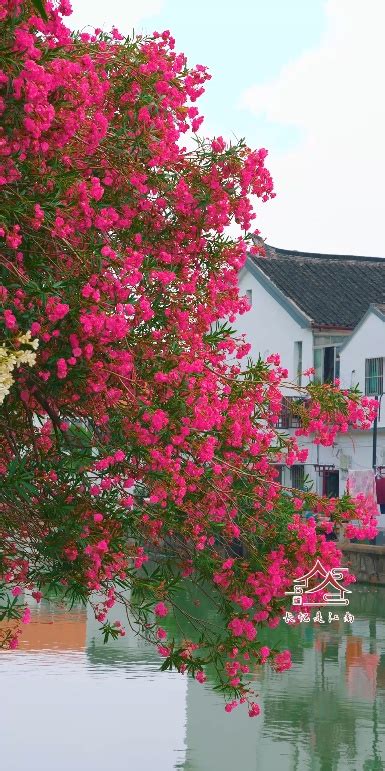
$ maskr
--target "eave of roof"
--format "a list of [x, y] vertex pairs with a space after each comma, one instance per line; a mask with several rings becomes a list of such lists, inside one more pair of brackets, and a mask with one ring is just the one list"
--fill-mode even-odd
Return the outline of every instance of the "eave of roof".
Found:
[[340, 350], [344, 349], [352, 339], [358, 331], [364, 324], [368, 317], [372, 314], [376, 316], [385, 324], [385, 304], [379, 304], [371, 303], [369, 307], [361, 319], [345, 342], [341, 345]]
[[312, 324], [312, 320], [303, 310], [298, 307], [294, 301], [287, 297], [281, 289], [275, 285], [273, 281], [265, 274], [259, 266], [257, 266], [250, 256], [248, 256], [244, 267], [241, 272], [242, 273], [246, 268], [263, 287], [302, 328], [309, 328]]

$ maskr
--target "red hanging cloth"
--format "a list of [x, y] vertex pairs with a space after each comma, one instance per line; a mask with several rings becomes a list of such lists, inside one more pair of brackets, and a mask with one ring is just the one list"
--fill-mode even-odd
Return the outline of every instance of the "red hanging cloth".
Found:
[[385, 504], [385, 476], [381, 476], [376, 479], [376, 486], [377, 502], [380, 506], [381, 505]]

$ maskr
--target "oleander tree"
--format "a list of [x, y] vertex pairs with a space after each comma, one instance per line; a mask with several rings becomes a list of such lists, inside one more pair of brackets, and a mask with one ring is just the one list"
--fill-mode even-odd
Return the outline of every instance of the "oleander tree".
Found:
[[[265, 165], [266, 150], [251, 151], [243, 141], [231, 144], [197, 135], [202, 119], [195, 104], [210, 76], [204, 66], [188, 67], [169, 32], [124, 39], [118, 31], [71, 34], [63, 19], [72, 12], [68, 0], [43, 3], [26, 0], [1, 0], [0, 139], [0, 436], [0, 580], [1, 646], [16, 647], [22, 624], [29, 622], [28, 594], [38, 601], [45, 596], [91, 604], [107, 638], [124, 634], [127, 623], [159, 648], [164, 668], [175, 668], [204, 682], [208, 669], [227, 698], [227, 711], [244, 701], [251, 716], [259, 712], [249, 681], [253, 666], [266, 663], [279, 671], [290, 666], [290, 653], [260, 644], [258, 630], [279, 624], [293, 579], [308, 570], [318, 556], [326, 568], [339, 564], [341, 553], [325, 534], [342, 525], [348, 537], [372, 537], [375, 531], [375, 510], [363, 500], [319, 498], [311, 490], [291, 491], [279, 485], [277, 465], [306, 461], [306, 451], [276, 428], [287, 376], [277, 355], [255, 361], [247, 357], [251, 346], [232, 329], [238, 315], [248, 311], [247, 299], [238, 294], [238, 274], [249, 252], [264, 252], [253, 238], [253, 200], [266, 201], [274, 195], [272, 179]], [[339, 431], [370, 426], [375, 406], [356, 392], [313, 383], [310, 372], [307, 386], [302, 389], [301, 433], [329, 445]], [[107, 613], [116, 602], [122, 604], [122, 622], [110, 624]], [[199, 612], [199, 595], [212, 609], [204, 618]], [[309, 508], [319, 514], [318, 524], [301, 516]], [[235, 222], [239, 237], [226, 235]]]

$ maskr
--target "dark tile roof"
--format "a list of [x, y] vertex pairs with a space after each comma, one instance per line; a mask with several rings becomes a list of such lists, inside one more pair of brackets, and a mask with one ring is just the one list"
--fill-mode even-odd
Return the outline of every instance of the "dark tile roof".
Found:
[[385, 258], [335, 255], [289, 251], [264, 244], [266, 257], [251, 256], [252, 261], [259, 267], [268, 278], [310, 318], [315, 326], [334, 327], [350, 329], [354, 328], [367, 311], [370, 304], [377, 304], [385, 309]]

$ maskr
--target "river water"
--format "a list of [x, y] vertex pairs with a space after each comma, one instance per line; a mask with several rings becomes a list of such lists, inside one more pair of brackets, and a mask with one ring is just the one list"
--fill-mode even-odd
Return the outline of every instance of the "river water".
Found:
[[1, 697], [0, 701], [1, 771], [174, 771], [347, 771], [375, 771], [385, 768], [385, 588], [355, 587], [349, 608], [354, 617], [354, 623], [339, 622], [290, 626], [283, 622], [272, 634], [291, 649], [294, 663], [292, 670], [279, 675], [265, 668], [254, 673], [262, 715], [251, 720], [243, 710], [225, 713], [222, 700], [207, 684], [201, 685], [176, 674], [160, 673], [158, 653], [132, 635], [104, 645], [97, 624], [83, 608], [68, 613], [45, 602], [33, 609], [31, 625], [26, 626], [20, 650], [0, 654]]

